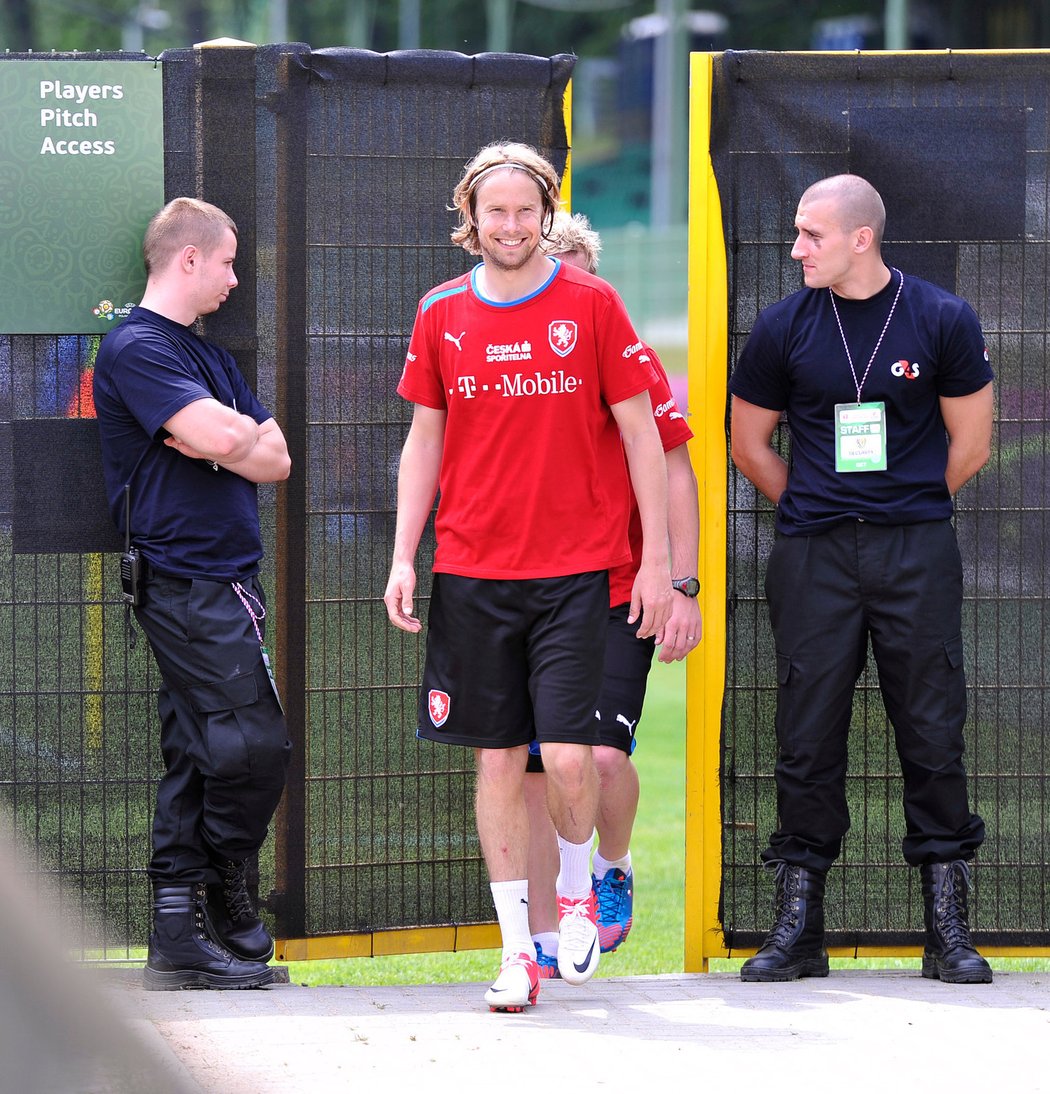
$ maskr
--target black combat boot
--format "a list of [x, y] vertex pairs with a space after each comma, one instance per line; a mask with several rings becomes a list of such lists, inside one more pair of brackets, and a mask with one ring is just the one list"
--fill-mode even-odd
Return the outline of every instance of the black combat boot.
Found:
[[174, 990], [190, 988], [234, 989], [261, 987], [273, 982], [274, 970], [262, 961], [242, 961], [213, 940], [210, 933], [206, 910], [204, 886], [191, 884], [155, 884], [154, 889], [154, 927], [149, 940], [147, 963], [144, 972], [144, 987], [148, 990]]
[[247, 863], [227, 859], [213, 863], [221, 879], [221, 885], [210, 886], [208, 896], [208, 913], [215, 939], [240, 959], [268, 962], [274, 955], [273, 939], [256, 913], [247, 883]]
[[922, 962], [922, 976], [950, 983], [991, 983], [993, 976], [991, 968], [971, 943], [968, 921], [969, 866], [963, 859], [920, 866], [926, 938]]
[[776, 888], [773, 926], [758, 953], [743, 964], [740, 974], [741, 980], [752, 982], [773, 982], [794, 980], [803, 977], [826, 977], [829, 973], [828, 955], [824, 946], [824, 920], [823, 903], [826, 873], [790, 864], [781, 861], [776, 864]]

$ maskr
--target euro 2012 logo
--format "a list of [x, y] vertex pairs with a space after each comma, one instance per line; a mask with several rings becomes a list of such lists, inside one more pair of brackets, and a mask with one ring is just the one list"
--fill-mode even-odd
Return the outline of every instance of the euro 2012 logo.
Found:
[[92, 310], [92, 314], [97, 318], [112, 322], [117, 319], [122, 319], [127, 317], [134, 306], [131, 302], [121, 306], [115, 306], [111, 300], [101, 300]]

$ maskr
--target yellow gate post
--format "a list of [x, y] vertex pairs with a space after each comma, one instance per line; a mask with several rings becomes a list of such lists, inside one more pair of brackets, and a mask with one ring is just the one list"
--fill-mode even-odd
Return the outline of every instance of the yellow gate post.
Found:
[[726, 263], [719, 197], [710, 156], [711, 89], [714, 54], [697, 53], [690, 56], [690, 90], [688, 248], [688, 404], [694, 436], [690, 451], [699, 486], [701, 534], [700, 569], [704, 639], [687, 664], [686, 809], [685, 840], [685, 970], [691, 972], [706, 971], [709, 957], [723, 953], [718, 912], [721, 866], [721, 806], [718, 780], [721, 714], [725, 674], [726, 537], [727, 456], [725, 427], [728, 339]]

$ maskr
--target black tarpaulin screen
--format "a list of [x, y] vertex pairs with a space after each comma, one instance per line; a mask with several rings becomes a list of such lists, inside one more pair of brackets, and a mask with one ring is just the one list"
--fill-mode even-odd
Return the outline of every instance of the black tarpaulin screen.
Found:
[[[1047, 431], [1048, 248], [1048, 117], [1050, 82], [1045, 57], [1020, 54], [796, 54], [726, 53], [715, 59], [711, 143], [728, 251], [730, 368], [759, 310], [802, 285], [790, 253], [797, 200], [810, 182], [847, 171], [868, 177], [885, 198], [888, 217], [884, 254], [891, 264], [944, 286], [969, 300], [982, 320], [996, 377], [996, 422], [991, 462], [958, 495], [956, 520], [965, 574], [964, 639], [968, 673], [967, 761], [973, 807], [986, 821], [989, 837], [977, 856], [971, 918], [976, 938], [986, 944], [1030, 946], [1050, 944], [1048, 798], [1047, 550], [1050, 455]], [[762, 586], [772, 534], [772, 509], [731, 466], [728, 503], [728, 636], [721, 767], [723, 842], [721, 916], [727, 948], [755, 946], [769, 926], [771, 883], [762, 876], [758, 857], [775, 825], [774, 757], [775, 660]], [[905, 866], [899, 849], [904, 826], [899, 768], [873, 665], [870, 661], [855, 695], [847, 789], [853, 823], [840, 860], [829, 876], [827, 907], [829, 943], [850, 947], [918, 944], [923, 921], [918, 871]], [[788, 452], [787, 429], [777, 442]]]
[[[294, 750], [287, 790], [260, 863], [260, 906], [276, 934], [284, 939], [492, 921], [493, 913], [474, 826], [472, 757], [469, 750], [422, 745], [414, 737], [422, 645], [389, 626], [382, 600], [392, 549], [397, 465], [412, 408], [395, 394], [418, 299], [431, 287], [469, 267], [473, 260], [449, 241], [451, 193], [467, 161], [487, 142], [516, 139], [537, 146], [562, 172], [569, 152], [562, 110], [575, 58], [417, 51], [387, 54], [290, 44], [248, 49], [174, 50], [163, 55], [165, 195], [192, 194], [225, 208], [238, 224], [237, 288], [223, 308], [204, 322], [204, 334], [228, 348], [288, 437], [294, 472], [286, 485], [260, 488], [268, 626]], [[67, 881], [90, 956], [123, 958], [149, 931], [148, 862], [153, 795], [161, 769], [153, 666], [143, 639], [129, 646], [113, 548], [120, 545], [104, 510], [89, 390], [97, 339], [58, 335], [0, 337], [0, 514], [0, 806], [45, 873]], [[433, 544], [425, 541], [418, 560], [420, 608], [426, 612]], [[108, 59], [154, 64], [153, 59], [123, 54]]]
[[[305, 333], [304, 408], [307, 444], [304, 522], [306, 552], [305, 633], [307, 641], [304, 791], [305, 934], [486, 921], [494, 917], [473, 823], [473, 757], [468, 749], [435, 747], [414, 738], [423, 645], [390, 627], [381, 598], [390, 566], [398, 462], [412, 408], [395, 393], [418, 300], [429, 288], [466, 270], [477, 261], [448, 240], [456, 217], [447, 207], [465, 164], [481, 146], [494, 140], [519, 139], [538, 147], [562, 170], [568, 151], [561, 106], [573, 59], [424, 52], [377, 55], [351, 49], [313, 52], [305, 89]], [[422, 611], [428, 606], [433, 543], [427, 539], [417, 561]]]

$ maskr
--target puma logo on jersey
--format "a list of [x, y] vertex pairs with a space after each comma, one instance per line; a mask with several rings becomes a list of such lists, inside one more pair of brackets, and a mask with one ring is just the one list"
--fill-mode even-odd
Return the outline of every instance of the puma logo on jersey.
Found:
[[638, 719], [631, 721], [621, 714], [618, 714], [616, 720], [617, 722], [621, 723], [627, 727], [630, 734], [633, 738], [634, 728]]
[[444, 340], [454, 344], [459, 351], [462, 352], [462, 347], [461, 342], [466, 333], [465, 329], [458, 337], [452, 335], [447, 331], [444, 332]]

